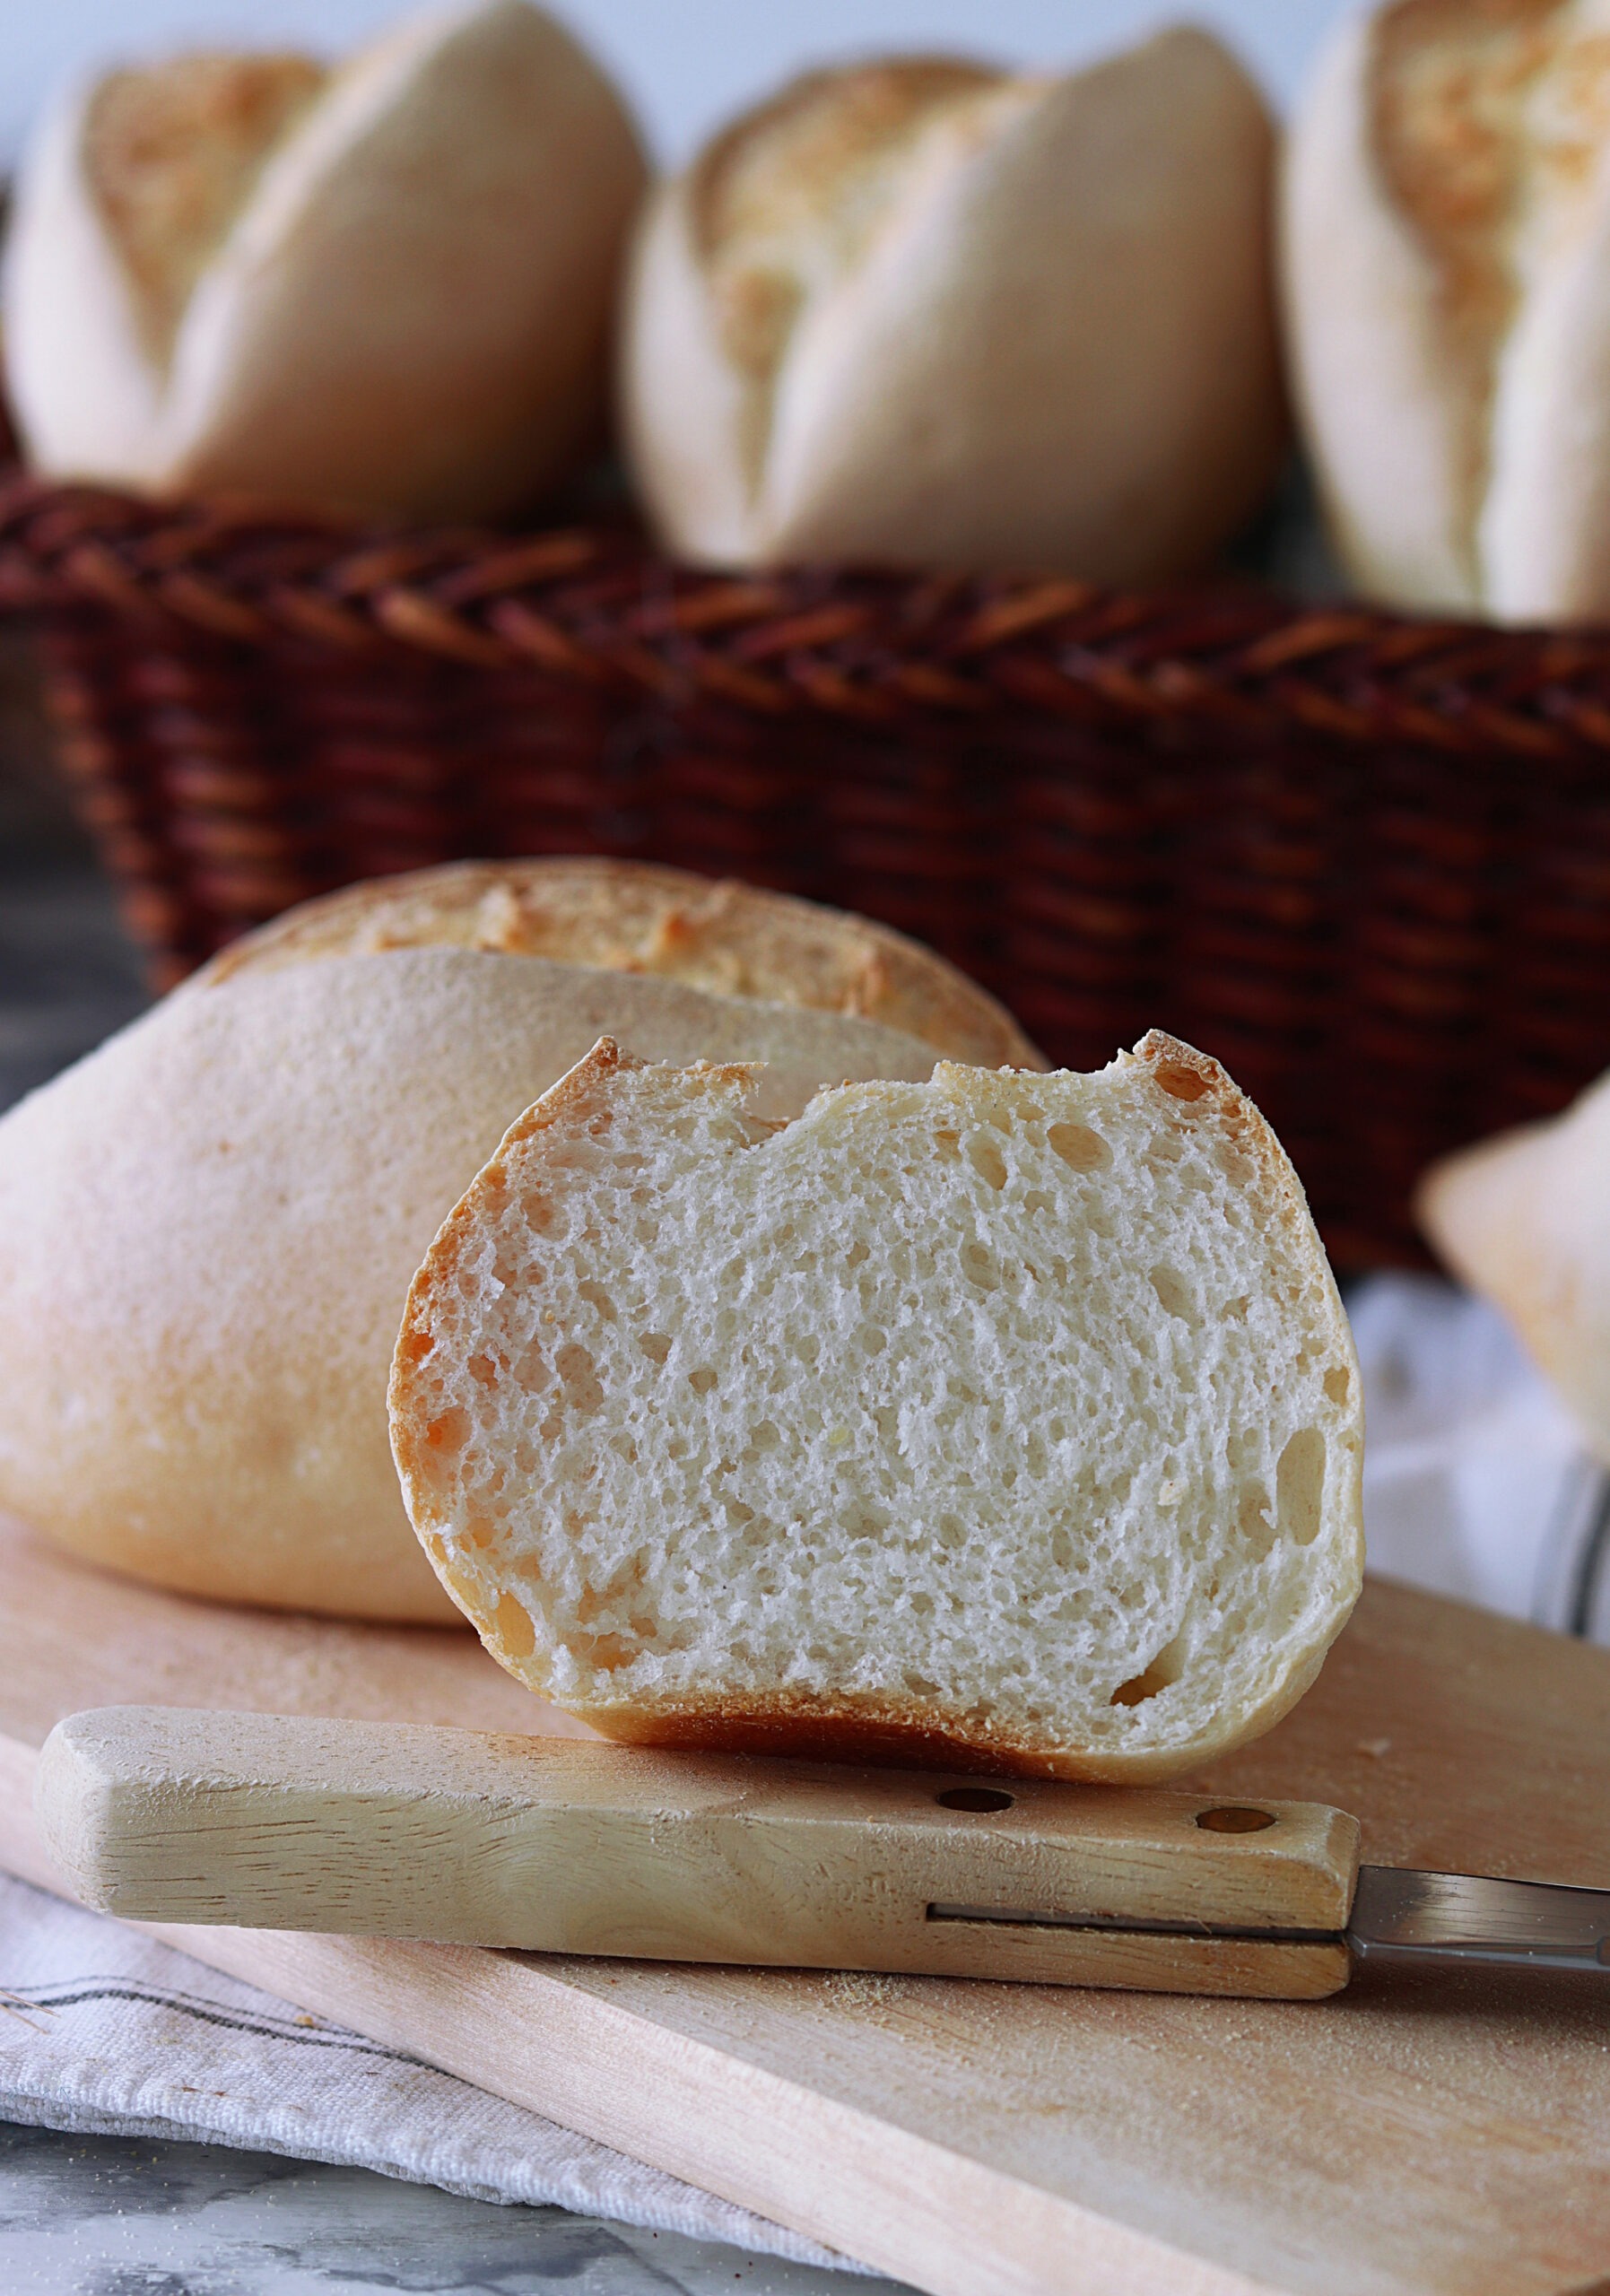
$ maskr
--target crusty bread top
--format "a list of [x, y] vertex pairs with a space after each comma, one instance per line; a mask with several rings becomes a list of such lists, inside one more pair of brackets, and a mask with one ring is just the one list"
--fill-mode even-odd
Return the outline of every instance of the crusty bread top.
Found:
[[688, 192], [695, 244], [703, 261], [723, 348], [735, 367], [758, 383], [769, 382], [781, 361], [790, 331], [809, 296], [850, 265], [877, 227], [920, 137], [940, 121], [1002, 85], [1002, 74], [960, 60], [909, 56], [805, 74], [717, 136], [697, 161]]
[[461, 863], [361, 883], [300, 906], [226, 948], [194, 978], [203, 986], [250, 971], [326, 956], [441, 944], [527, 955], [674, 979], [709, 991], [870, 1020], [918, 1039], [951, 1057], [983, 1065], [1044, 1066], [1043, 1057], [999, 1004], [961, 972], [918, 943], [868, 919], [734, 881], [712, 881], [682, 870], [640, 862], [583, 857]]
[[330, 74], [312, 57], [292, 53], [248, 55], [200, 53], [178, 57], [154, 67], [117, 70], [100, 82], [91, 94], [84, 115], [83, 163], [86, 184], [124, 264], [141, 337], [152, 361], [165, 366], [190, 293], [251, 194], [265, 160], [318, 96]]
[[788, 1125], [756, 1121], [753, 1068], [646, 1066], [604, 1040], [519, 1120], [442, 1229], [413, 1286], [392, 1370], [392, 1440], [412, 1520], [441, 1577], [498, 1659], [538, 1692], [621, 1739], [1008, 1770], [1113, 1783], [1171, 1775], [1268, 1728], [1311, 1681], [1360, 1587], [1362, 1405], [1349, 1330], [1298, 1182], [1267, 1126], [1213, 1061], [1157, 1033], [1097, 1076], [940, 1067], [927, 1084], [882, 1083], [823, 1091]]
[[[1534, 429], [1558, 424], [1536, 395], [1540, 381], [1564, 377], [1582, 353], [1598, 297], [1588, 282], [1567, 292], [1580, 316], [1544, 310], [1550, 283], [1562, 283], [1603, 204], [1601, 157], [1610, 128], [1610, 41], [1602, 8], [1563, 0], [1391, 0], [1372, 17], [1358, 47], [1363, 166], [1421, 267], [1417, 315], [1391, 314], [1400, 289], [1380, 276], [1376, 324], [1423, 333], [1426, 383], [1440, 396], [1456, 550], [1475, 598], [1512, 619], [1509, 587], [1518, 578], [1505, 562], [1532, 558], [1529, 505], [1511, 499], [1536, 492], [1524, 457]], [[1328, 283], [1318, 277], [1311, 292], [1322, 315]], [[1339, 81], [1328, 102], [1352, 100]], [[1381, 418], [1363, 409], [1366, 432]], [[1556, 613], [1580, 610], [1561, 596]]]

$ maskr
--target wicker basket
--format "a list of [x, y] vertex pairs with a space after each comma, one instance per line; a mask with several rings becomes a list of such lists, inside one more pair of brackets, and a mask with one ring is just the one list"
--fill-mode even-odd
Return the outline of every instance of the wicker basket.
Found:
[[349, 880], [460, 856], [601, 851], [729, 873], [870, 913], [927, 940], [994, 987], [1058, 1062], [1096, 1065], [1156, 1022], [1220, 1056], [1288, 1144], [1340, 1265], [1414, 1257], [1407, 1192], [1432, 1154], [1510, 1121], [1555, 1109], [1610, 1060], [1610, 640], [1414, 623], [1365, 611], [1299, 610], [1249, 590], [1105, 596], [1068, 580], [924, 580], [816, 571], [740, 580], [674, 570], [631, 535], [604, 530], [370, 536], [203, 506], [169, 509], [13, 479], [0, 491], [0, 605], [36, 620], [63, 761], [163, 982], [287, 903]]

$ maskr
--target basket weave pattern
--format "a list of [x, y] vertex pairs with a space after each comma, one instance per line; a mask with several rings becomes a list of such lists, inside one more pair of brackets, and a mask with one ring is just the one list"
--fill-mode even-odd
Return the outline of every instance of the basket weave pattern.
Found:
[[1118, 597], [1061, 579], [930, 580], [823, 572], [738, 579], [673, 569], [635, 537], [606, 530], [370, 536], [199, 505], [173, 509], [15, 479], [0, 490], [0, 606], [37, 621], [63, 760], [163, 980], [292, 901], [348, 881], [458, 857], [587, 851], [674, 861], [865, 910], [925, 939], [988, 984], [1058, 1062], [1094, 1066], [1156, 1022], [1217, 1054], [1275, 1123], [1342, 1265], [1414, 1256], [1407, 1189], [1431, 1155], [1512, 1120], [1553, 1110], [1610, 1061], [1610, 638], [1497, 632], [1351, 610], [1307, 611], [1224, 587]]

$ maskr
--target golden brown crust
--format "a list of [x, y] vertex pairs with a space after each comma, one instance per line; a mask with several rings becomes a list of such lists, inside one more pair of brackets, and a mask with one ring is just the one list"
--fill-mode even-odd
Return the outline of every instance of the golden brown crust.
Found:
[[797, 1700], [739, 1700], [713, 1699], [696, 1707], [644, 1709], [576, 1706], [571, 1710], [590, 1726], [617, 1742], [682, 1750], [771, 1756], [860, 1764], [1101, 1782], [1104, 1765], [1082, 1765], [1021, 1736], [1002, 1733], [986, 1737], [959, 1723], [952, 1729], [929, 1718], [920, 1721], [868, 1700], [865, 1707]]
[[[712, 1696], [694, 1705], [657, 1705], [652, 1709], [569, 1703], [565, 1709], [603, 1735], [617, 1742], [678, 1750], [747, 1754], [879, 1766], [1049, 1779], [1075, 1784], [1122, 1785], [1179, 1775], [1179, 1754], [1121, 1752], [1085, 1757], [1002, 1727], [983, 1733], [960, 1715], [950, 1720], [931, 1706], [921, 1718], [875, 1700], [822, 1700], [796, 1695], [761, 1700]], [[1323, 1650], [1290, 1679], [1282, 1696], [1260, 1712], [1259, 1728], [1271, 1727], [1303, 1697], [1321, 1670]], [[1206, 1761], [1240, 1739], [1242, 1730], [1226, 1726], [1222, 1746], [1204, 1735], [1188, 1756], [1191, 1764]], [[483, 1643], [505, 1666], [495, 1636], [482, 1629]]]
[[165, 363], [190, 292], [249, 196], [266, 158], [325, 86], [328, 70], [310, 57], [296, 54], [203, 54], [178, 57], [152, 68], [114, 71], [95, 87], [85, 113], [83, 165], [86, 182], [127, 271], [142, 338], [153, 359]]
[[634, 861], [581, 857], [460, 863], [358, 884], [295, 908], [225, 949], [195, 977], [203, 987], [247, 972], [322, 958], [431, 945], [455, 945], [667, 978], [708, 991], [866, 1019], [904, 1031], [953, 1059], [985, 1066], [1045, 1067], [1043, 1057], [1000, 1004], [963, 974], [915, 941], [864, 918], [731, 880], [714, 881], [675, 868]]
[[1599, 163], [1610, 107], [1610, 42], [1580, 24], [1567, 0], [1392, 0], [1371, 26], [1366, 95], [1369, 146], [1385, 192], [1432, 269], [1434, 325], [1460, 399], [1457, 409], [1458, 477], [1466, 523], [1474, 526], [1491, 476], [1493, 418], [1501, 347], [1515, 323], [1524, 289], [1524, 243], [1540, 212], [1560, 196], [1573, 196]]
[[723, 349], [737, 369], [756, 382], [768, 383], [779, 365], [802, 299], [801, 257], [825, 230], [844, 261], [875, 227], [891, 165], [939, 110], [1000, 83], [1001, 74], [952, 58], [903, 57], [805, 74], [720, 134], [699, 158], [687, 183], [688, 209], [695, 246], [705, 268]]

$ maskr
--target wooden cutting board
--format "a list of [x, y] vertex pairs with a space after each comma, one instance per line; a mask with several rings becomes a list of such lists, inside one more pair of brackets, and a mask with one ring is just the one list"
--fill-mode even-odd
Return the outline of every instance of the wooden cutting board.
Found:
[[[1610, 2296], [1610, 1985], [1522, 1978], [1364, 1979], [1335, 2000], [1308, 2005], [1221, 2002], [907, 1979], [687, 1970], [356, 1940], [185, 1928], [161, 1933], [203, 1960], [443, 2066], [944, 2296]], [[1301, 1708], [1258, 1746], [1199, 1774], [1214, 1792], [1325, 1800], [1359, 1814], [1369, 1859], [1610, 1886], [1610, 1655], [1378, 1582]], [[466, 1633], [346, 1627], [209, 1608], [100, 1577], [0, 1528], [0, 1864], [51, 1887], [29, 1804], [35, 1750], [61, 1714], [91, 1704], [140, 1700], [578, 1733], [504, 1678]]]

